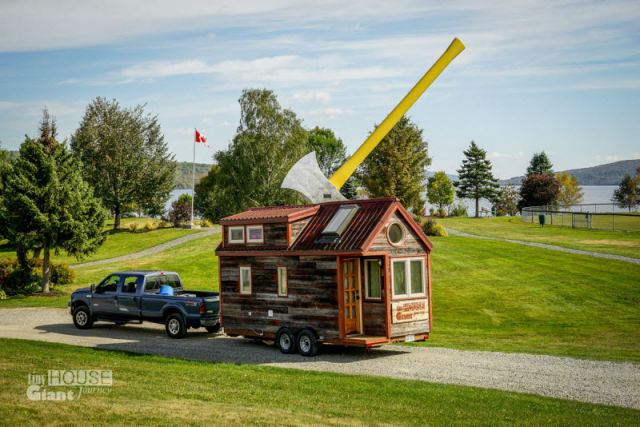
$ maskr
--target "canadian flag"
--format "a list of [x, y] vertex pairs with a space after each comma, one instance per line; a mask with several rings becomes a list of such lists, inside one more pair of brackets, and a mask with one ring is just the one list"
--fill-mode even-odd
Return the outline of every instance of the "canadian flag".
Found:
[[195, 142], [198, 143], [203, 143], [206, 147], [210, 147], [209, 146], [206, 142], [206, 137], [200, 133], [196, 128], [195, 131]]

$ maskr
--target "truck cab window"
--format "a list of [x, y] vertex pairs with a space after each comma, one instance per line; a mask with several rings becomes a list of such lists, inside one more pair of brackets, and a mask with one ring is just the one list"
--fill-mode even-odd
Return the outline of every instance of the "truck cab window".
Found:
[[120, 280], [120, 275], [112, 275], [103, 280], [103, 282], [98, 285], [97, 289], [97, 293], [112, 292], [117, 292], [118, 284]]
[[138, 276], [126, 276], [122, 285], [121, 293], [135, 293], [138, 281]]
[[161, 285], [158, 277], [150, 277], [152, 278], [147, 278], [147, 279], [144, 292], [147, 293], [157, 293], [159, 290]]

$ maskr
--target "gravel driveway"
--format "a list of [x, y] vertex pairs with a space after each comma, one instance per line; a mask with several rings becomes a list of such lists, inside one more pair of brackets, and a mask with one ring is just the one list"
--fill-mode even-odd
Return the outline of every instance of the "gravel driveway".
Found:
[[191, 331], [185, 339], [178, 341], [167, 338], [163, 326], [153, 324], [117, 326], [101, 321], [90, 330], [78, 330], [73, 325], [68, 311], [63, 309], [21, 308], [17, 309], [0, 309], [0, 337], [40, 340], [106, 349], [121, 350], [194, 360], [255, 364], [310, 370], [370, 375], [490, 388], [640, 409], [640, 364], [590, 361], [559, 357], [512, 353], [461, 351], [441, 348], [390, 346], [367, 350], [334, 346], [324, 346], [315, 358], [281, 354], [276, 348], [241, 338], [230, 338], [223, 335], [209, 335], [199, 330]]

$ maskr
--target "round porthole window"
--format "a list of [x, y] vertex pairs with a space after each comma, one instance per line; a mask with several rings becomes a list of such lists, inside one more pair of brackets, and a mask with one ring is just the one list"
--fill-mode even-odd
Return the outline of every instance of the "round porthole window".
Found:
[[405, 236], [405, 232], [403, 226], [399, 223], [396, 222], [389, 225], [387, 234], [389, 242], [393, 245], [400, 245], [403, 241]]

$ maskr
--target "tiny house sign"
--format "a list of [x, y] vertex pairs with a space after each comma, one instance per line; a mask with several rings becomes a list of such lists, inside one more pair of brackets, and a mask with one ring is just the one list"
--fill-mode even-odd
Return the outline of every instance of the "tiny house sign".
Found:
[[413, 322], [423, 320], [428, 320], [429, 316], [428, 309], [428, 299], [421, 299], [417, 300], [394, 302], [392, 304], [392, 319], [393, 323]]

